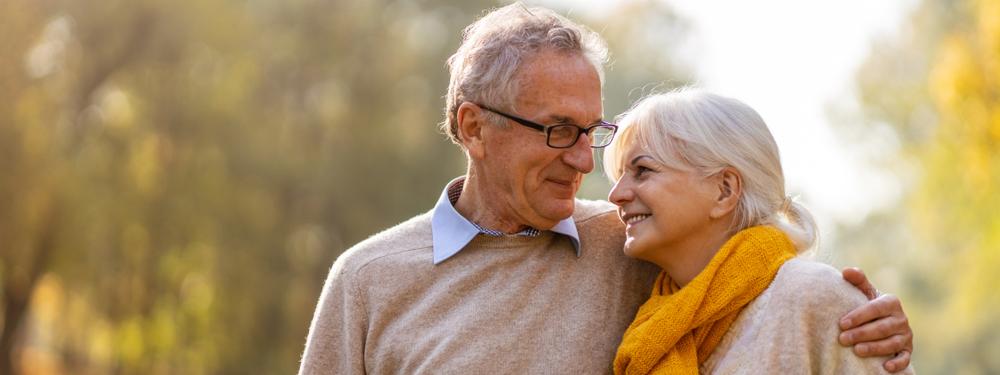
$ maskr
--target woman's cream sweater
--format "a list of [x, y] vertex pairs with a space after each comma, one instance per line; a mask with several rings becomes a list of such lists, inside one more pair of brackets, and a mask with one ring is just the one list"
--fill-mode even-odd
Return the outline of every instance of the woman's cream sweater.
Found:
[[[860, 291], [842, 279], [840, 272], [828, 265], [799, 258], [795, 258], [785, 263], [770, 286], [742, 312], [713, 353], [700, 367], [700, 373], [729, 374], [887, 374], [882, 366], [887, 357], [862, 358], [855, 355], [851, 348], [839, 345], [837, 338], [840, 332], [837, 321], [849, 311], [866, 303], [867, 299]], [[897, 374], [913, 374], [912, 366]]]

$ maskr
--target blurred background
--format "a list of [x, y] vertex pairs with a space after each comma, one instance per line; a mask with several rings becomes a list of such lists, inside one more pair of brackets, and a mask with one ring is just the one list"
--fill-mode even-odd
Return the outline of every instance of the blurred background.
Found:
[[[444, 60], [457, 48], [461, 30], [497, 2], [441, 0], [246, 0], [2, 0], [0, 12], [0, 374], [288, 374], [296, 371], [315, 304], [328, 268], [344, 249], [373, 233], [431, 208], [446, 181], [464, 172], [464, 156], [438, 132], [447, 80]], [[762, 112], [780, 145], [791, 191], [818, 215], [823, 236], [817, 256], [837, 266], [861, 265], [880, 288], [900, 295], [916, 335], [915, 367], [924, 374], [1000, 374], [1000, 186], [1000, 0], [919, 0], [818, 2], [654, 1], [622, 0], [579, 4], [566, 0], [539, 1], [602, 33], [614, 55], [605, 90], [605, 115], [611, 119], [646, 94], [692, 83], [744, 100]], [[600, 170], [589, 176], [580, 196], [602, 200], [610, 187]]]

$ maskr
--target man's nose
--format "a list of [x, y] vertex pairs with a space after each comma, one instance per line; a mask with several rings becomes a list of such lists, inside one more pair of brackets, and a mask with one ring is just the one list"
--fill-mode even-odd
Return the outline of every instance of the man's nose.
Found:
[[563, 159], [565, 163], [580, 172], [586, 174], [592, 172], [594, 168], [594, 164], [593, 149], [590, 147], [591, 143], [590, 136], [582, 133], [578, 137], [577, 142], [563, 154]]

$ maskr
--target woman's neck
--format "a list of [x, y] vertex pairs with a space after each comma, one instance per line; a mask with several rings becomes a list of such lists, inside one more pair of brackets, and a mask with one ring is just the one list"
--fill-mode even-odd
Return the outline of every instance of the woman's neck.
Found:
[[658, 252], [659, 257], [650, 260], [661, 267], [678, 286], [683, 287], [695, 278], [707, 266], [718, 251], [732, 235], [727, 224], [725, 227], [721, 226], [708, 228], [700, 233], [689, 236], [669, 248]]

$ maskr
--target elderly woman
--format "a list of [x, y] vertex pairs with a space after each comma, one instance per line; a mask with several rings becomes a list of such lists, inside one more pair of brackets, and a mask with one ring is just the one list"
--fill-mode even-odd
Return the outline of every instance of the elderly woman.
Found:
[[687, 89], [645, 98], [623, 117], [621, 133], [605, 153], [605, 169], [615, 183], [609, 197], [627, 226], [625, 254], [654, 263], [663, 268], [648, 299], [626, 331], [614, 361], [615, 374], [680, 373], [805, 373], [844, 374], [884, 372], [883, 357], [861, 358], [837, 343], [839, 317], [867, 301], [864, 295], [842, 279], [839, 272], [829, 266], [797, 257], [798, 253], [814, 245], [817, 228], [807, 209], [787, 197], [777, 146], [760, 115], [740, 101], [700, 91]]

